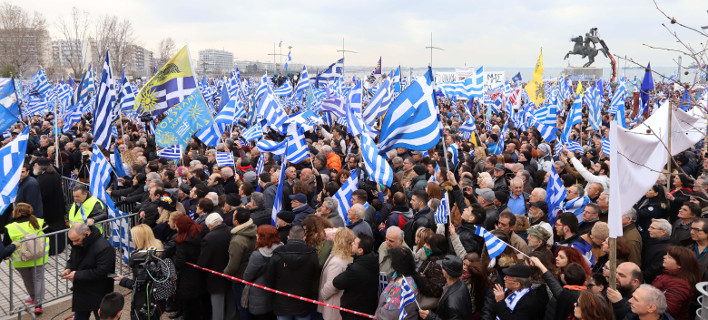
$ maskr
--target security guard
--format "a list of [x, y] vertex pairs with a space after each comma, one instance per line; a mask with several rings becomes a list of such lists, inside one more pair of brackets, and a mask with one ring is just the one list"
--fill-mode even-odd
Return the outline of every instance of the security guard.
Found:
[[[70, 208], [68, 219], [71, 226], [77, 223], [86, 223], [88, 226], [92, 226], [98, 222], [108, 219], [108, 214], [102, 202], [94, 196], [89, 195], [88, 187], [82, 184], [77, 184], [73, 190], [73, 197], [75, 201]], [[102, 228], [97, 225], [98, 229], [102, 232]]]

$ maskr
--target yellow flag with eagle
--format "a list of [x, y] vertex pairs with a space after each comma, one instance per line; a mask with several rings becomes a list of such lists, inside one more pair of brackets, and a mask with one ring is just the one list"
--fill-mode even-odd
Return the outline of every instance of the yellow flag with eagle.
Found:
[[535, 68], [532, 79], [525, 87], [526, 92], [533, 103], [538, 106], [545, 101], [545, 94], [543, 81], [542, 74], [544, 70], [543, 65], [542, 50], [537, 61]]

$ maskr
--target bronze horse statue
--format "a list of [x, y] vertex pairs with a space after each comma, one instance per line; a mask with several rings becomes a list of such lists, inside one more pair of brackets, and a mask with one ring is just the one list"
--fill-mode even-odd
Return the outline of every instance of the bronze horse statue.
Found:
[[[594, 61], [595, 56], [597, 55], [598, 51], [602, 52], [607, 58], [608, 56], [607, 50], [604, 48], [596, 49], [594, 44], [600, 41], [597, 37], [586, 34], [585, 42], [582, 35], [574, 38], [571, 38], [571, 42], [575, 43], [572, 51], [570, 51], [565, 55], [564, 60], [565, 60], [572, 54], [577, 55], [581, 55], [583, 58], [588, 57], [589, 61], [582, 67], [589, 67]], [[592, 46], [589, 45], [592, 44]]]

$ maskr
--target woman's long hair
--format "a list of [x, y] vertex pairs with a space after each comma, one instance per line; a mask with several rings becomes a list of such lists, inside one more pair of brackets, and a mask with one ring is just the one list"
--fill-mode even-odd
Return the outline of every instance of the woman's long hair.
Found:
[[667, 254], [676, 260], [678, 266], [680, 267], [674, 277], [678, 278], [682, 278], [688, 281], [692, 288], [699, 280], [699, 277], [701, 272], [696, 255], [692, 251], [692, 250], [684, 247], [674, 246], [669, 246], [666, 250]]
[[194, 238], [200, 233], [201, 233], [203, 228], [202, 225], [196, 224], [190, 217], [185, 215], [178, 218], [175, 223], [178, 231], [178, 234], [174, 241], [177, 243], [182, 243], [186, 240], [187, 236]]
[[351, 261], [351, 250], [352, 244], [355, 240], [356, 236], [351, 229], [345, 228], [343, 227], [338, 229], [336, 233], [335, 232], [333, 247], [331, 251], [331, 255], [340, 257], [342, 259]]
[[15, 204], [12, 215], [13, 219], [18, 219], [24, 217], [28, 217], [30, 225], [35, 229], [39, 229], [40, 227], [38, 223], [37, 219], [33, 214], [33, 207], [29, 204], [22, 202]]
[[416, 283], [418, 287], [422, 284], [422, 279], [420, 275], [416, 270], [415, 260], [414, 260], [412, 251], [409, 249], [402, 246], [387, 250], [391, 258], [391, 267], [398, 275], [402, 275], [408, 277], [412, 277]]
[[[554, 258], [557, 257], [559, 252], [563, 251], [568, 259], [568, 265], [572, 263], [577, 263], [581, 265], [585, 269], [586, 273], [586, 277], [591, 277], [592, 273], [585, 259], [580, 252], [576, 249], [572, 247], [566, 246], [559, 246], [554, 253]], [[561, 268], [561, 273], [564, 273], [564, 268]]]
[[302, 222], [302, 226], [305, 230], [305, 241], [307, 245], [313, 247], [317, 247], [323, 243], [326, 239], [325, 228], [327, 228], [326, 222], [329, 222], [332, 227], [331, 222], [327, 219], [320, 216], [313, 214], [309, 214]]
[[163, 245], [161, 241], [155, 238], [154, 234], [152, 230], [148, 225], [144, 224], [139, 224], [131, 229], [131, 233], [132, 239], [136, 247], [136, 250], [142, 250], [152, 248], [159, 250], [163, 250]]
[[581, 312], [581, 316], [583, 320], [614, 320], [614, 313], [610, 310], [608, 302], [603, 296], [584, 290], [579, 295], [577, 302]]
[[268, 224], [269, 225], [262, 225], [257, 228], [257, 240], [255, 250], [265, 247], [269, 248], [275, 244], [282, 243], [278, 233], [277, 229], [272, 225]]

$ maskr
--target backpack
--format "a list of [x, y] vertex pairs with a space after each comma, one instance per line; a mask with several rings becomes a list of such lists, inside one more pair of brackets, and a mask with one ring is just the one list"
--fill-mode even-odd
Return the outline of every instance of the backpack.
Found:
[[19, 248], [18, 253], [20, 261], [33, 261], [42, 258], [45, 254], [45, 238], [37, 238], [37, 234], [33, 233], [27, 233], [18, 225], [20, 224], [14, 223], [15, 227], [23, 234], [22, 240], [33, 239], [22, 243]]
[[154, 277], [152, 293], [154, 298], [159, 301], [167, 300], [176, 293], [177, 281], [177, 276], [174, 264], [170, 258], [166, 258], [159, 260], [158, 264], [160, 271], [159, 275], [152, 274], [151, 277]]

